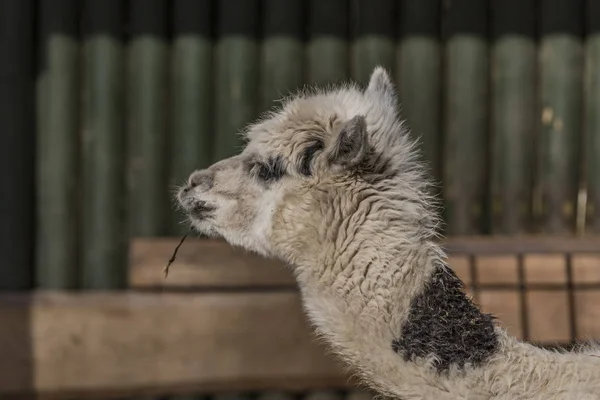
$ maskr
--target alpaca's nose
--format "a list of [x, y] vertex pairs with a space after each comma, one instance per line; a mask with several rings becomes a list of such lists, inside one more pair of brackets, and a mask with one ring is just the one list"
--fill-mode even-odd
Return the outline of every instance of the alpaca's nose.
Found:
[[188, 181], [188, 185], [189, 189], [198, 187], [202, 190], [206, 191], [211, 189], [213, 185], [214, 178], [214, 174], [206, 170], [200, 170], [202, 171], [197, 171], [191, 174]]

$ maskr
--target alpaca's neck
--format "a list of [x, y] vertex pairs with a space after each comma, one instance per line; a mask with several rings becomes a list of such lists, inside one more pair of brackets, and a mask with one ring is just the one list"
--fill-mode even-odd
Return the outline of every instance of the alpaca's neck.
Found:
[[[509, 338], [501, 328], [495, 327], [490, 317], [480, 312], [461, 289], [461, 283], [445, 264], [439, 247], [433, 242], [424, 241], [418, 244], [399, 246], [372, 237], [346, 245], [343, 252], [321, 255], [321, 259], [298, 266], [297, 272], [306, 310], [318, 331], [347, 362], [374, 388], [386, 395], [408, 399], [436, 397], [440, 399], [461, 397], [483, 399], [505, 394], [510, 398], [537, 398], [525, 396], [540, 393], [541, 398], [565, 386], [565, 380], [576, 383], [583, 394], [600, 388], [600, 373], [600, 359], [581, 355], [560, 355], [537, 349]], [[566, 362], [569, 357], [577, 359], [578, 364]]]

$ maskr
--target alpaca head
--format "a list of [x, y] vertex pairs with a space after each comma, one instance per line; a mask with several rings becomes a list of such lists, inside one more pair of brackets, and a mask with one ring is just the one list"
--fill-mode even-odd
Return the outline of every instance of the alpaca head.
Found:
[[220, 161], [203, 170], [195, 171], [178, 193], [178, 200], [196, 230], [205, 235], [224, 238], [229, 243], [263, 255], [291, 259], [302, 251], [318, 250], [318, 245], [336, 240], [329, 228], [337, 222], [352, 218], [367, 197], [379, 198], [382, 205], [395, 199], [424, 196], [424, 180], [414, 178], [420, 171], [414, 161], [414, 143], [409, 140], [398, 117], [395, 89], [386, 71], [378, 67], [372, 73], [368, 87], [362, 89], [352, 84], [333, 89], [305, 92], [287, 99], [279, 110], [273, 112], [244, 130], [248, 142], [241, 154]]

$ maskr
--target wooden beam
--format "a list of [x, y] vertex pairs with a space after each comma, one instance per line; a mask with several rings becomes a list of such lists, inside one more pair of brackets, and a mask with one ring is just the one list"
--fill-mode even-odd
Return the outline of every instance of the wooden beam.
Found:
[[530, 253], [552, 253], [556, 254], [565, 253], [600, 253], [600, 236], [596, 235], [577, 236], [569, 235], [558, 235], [552, 236], [536, 235], [493, 235], [491, 236], [470, 236], [450, 237], [444, 243], [445, 250], [451, 254], [507, 254]]
[[282, 291], [275, 293], [184, 294], [160, 294], [121, 292], [6, 294], [0, 295], [0, 342], [3, 348], [0, 360], [0, 398], [67, 398], [110, 398], [223, 390], [300, 390], [323, 387], [345, 387], [349, 382], [339, 365], [314, 338], [301, 310], [299, 295], [295, 292]]
[[[163, 277], [162, 270], [178, 243], [180, 238], [140, 238], [133, 240], [130, 255], [129, 281], [131, 286], [137, 288], [238, 288], [295, 287], [295, 281], [288, 268], [280, 261], [264, 258], [229, 245], [221, 240], [197, 239], [188, 238], [182, 245], [166, 279]], [[523, 253], [528, 268], [533, 273], [544, 274], [554, 267], [546, 265], [565, 264], [565, 252], [574, 252], [574, 260], [583, 257], [587, 257], [587, 273], [593, 273], [593, 260], [600, 259], [600, 237], [574, 238], [545, 237], [470, 237], [466, 238], [450, 238], [444, 244], [450, 255], [450, 264], [468, 284], [470, 279], [469, 254], [476, 255], [476, 266], [479, 272], [479, 283], [485, 283], [491, 279], [500, 284], [504, 278], [494, 278], [495, 275], [516, 275], [517, 267], [517, 254]]]
[[[600, 240], [596, 238], [519, 238], [480, 238], [449, 239], [444, 245], [451, 250], [449, 264], [466, 284], [468, 293], [487, 312], [493, 313], [515, 336], [532, 340], [539, 343], [568, 342], [575, 336], [583, 339], [600, 338], [600, 322], [595, 322], [590, 301], [600, 294]], [[161, 271], [166, 261], [177, 244], [178, 238], [134, 240], [130, 268], [130, 285], [136, 289], [160, 288], [170, 290], [188, 288], [241, 290], [250, 288], [264, 290], [269, 287], [295, 288], [293, 276], [281, 262], [266, 259], [233, 247], [220, 240], [193, 239], [183, 245], [168, 277], [164, 279]], [[569, 265], [565, 252], [574, 252]], [[573, 289], [573, 296], [569, 295], [570, 284]]]
[[292, 275], [281, 261], [264, 258], [229, 245], [222, 240], [194, 239], [188, 238], [179, 249], [176, 260], [172, 265], [166, 280], [162, 271], [173, 252], [179, 242], [179, 238], [141, 238], [133, 240], [130, 253], [129, 281], [131, 286], [135, 288], [180, 287], [231, 288], [253, 287], [260, 288], [276, 286], [295, 287], [295, 281]]

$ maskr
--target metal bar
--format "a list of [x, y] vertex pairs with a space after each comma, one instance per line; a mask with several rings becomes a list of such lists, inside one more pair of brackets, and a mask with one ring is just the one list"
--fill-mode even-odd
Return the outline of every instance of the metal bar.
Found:
[[532, 230], [531, 206], [534, 163], [534, 149], [533, 142], [536, 124], [536, 67], [535, 0], [492, 0], [491, 5], [493, 41], [491, 51], [491, 101], [492, 135], [490, 219], [492, 233], [509, 234], [525, 233]]
[[585, 45], [585, 73], [584, 78], [585, 112], [586, 146], [587, 152], [586, 156], [587, 162], [586, 174], [587, 182], [586, 186], [587, 190], [586, 220], [587, 232], [600, 234], [600, 156], [600, 114], [597, 110], [600, 105], [600, 1], [591, 0], [586, 2], [587, 8], [585, 12], [588, 23], [588, 30]]
[[575, 232], [576, 213], [581, 161], [580, 155], [582, 134], [583, 62], [582, 34], [583, 22], [583, 0], [540, 0], [540, 12], [541, 37], [539, 49], [539, 98], [541, 110], [541, 123], [538, 147], [540, 152], [536, 186], [539, 190], [536, 200], [538, 205], [537, 214], [541, 231], [548, 234], [569, 234]]
[[277, 0], [264, 0], [262, 14], [263, 21], [262, 26], [264, 38], [262, 42], [261, 59], [261, 103], [263, 112], [276, 105], [277, 100], [300, 88], [303, 82], [304, 66], [304, 47], [303, 38], [305, 6], [306, 2], [299, 0], [288, 0], [284, 2]]
[[354, 79], [364, 84], [368, 82], [370, 76], [375, 66], [384, 66], [392, 75], [394, 71], [394, 48], [396, 5], [394, 0], [352, 0], [350, 12], [352, 23], [350, 30], [353, 37], [353, 43], [351, 51], [351, 74]]
[[430, 172], [435, 181], [441, 182], [442, 176], [441, 165], [442, 133], [442, 47], [440, 41], [440, 0], [401, 0], [400, 5], [398, 26], [400, 36], [396, 50], [397, 61], [396, 70], [396, 77], [402, 108], [402, 117], [406, 119], [407, 125], [415, 138], [419, 138], [423, 158], [428, 164]]
[[142, 236], [155, 236], [165, 234], [170, 206], [169, 200], [167, 160], [167, 115], [166, 99], [168, 77], [167, 73], [166, 12], [168, 3], [164, 0], [129, 0], [131, 35], [129, 47], [127, 81], [128, 79], [128, 132], [129, 138], [128, 149], [130, 228], [132, 234]]
[[46, 289], [68, 289], [77, 287], [79, 282], [77, 269], [79, 240], [78, 235], [79, 158], [80, 126], [79, 116], [80, 104], [79, 86], [80, 82], [80, 53], [78, 20], [79, 4], [76, 0], [40, 0], [41, 22], [47, 34], [43, 43], [46, 57], [43, 61], [46, 78], [43, 103], [45, 116], [45, 125], [37, 139], [36, 176], [37, 201], [36, 208], [37, 215], [36, 282], [38, 287]]
[[169, 233], [176, 235], [183, 234], [188, 228], [186, 218], [174, 205], [175, 200], [173, 194], [177, 186], [182, 185], [194, 170], [208, 167], [212, 161], [212, 156], [214, 116], [213, 85], [212, 2], [208, 0], [175, 0], [173, 4], [174, 35], [171, 78], [173, 99], [171, 124], [172, 128], [171, 137], [170, 177], [171, 213]]
[[444, 22], [445, 49], [444, 128], [444, 184], [445, 218], [448, 234], [465, 235], [482, 233], [486, 230], [485, 226], [486, 186], [487, 177], [488, 107], [488, 2], [477, 0], [457, 0], [447, 3], [446, 16]]
[[347, 79], [349, 75], [349, 65], [348, 24], [349, 0], [310, 0], [308, 18], [308, 42], [306, 50], [307, 60], [307, 79], [308, 83], [319, 85], [330, 85]]
[[220, 160], [240, 153], [243, 143], [240, 137], [240, 131], [258, 115], [257, 99], [259, 92], [259, 52], [257, 40], [259, 25], [259, 17], [258, 0], [221, 0], [217, 3], [218, 27], [218, 34], [216, 48], [216, 113], [217, 117], [214, 156], [215, 160]]
[[0, 195], [0, 210], [2, 217], [2, 224], [0, 230], [0, 250], [4, 256], [0, 268], [0, 290], [25, 290], [32, 287], [34, 238], [34, 175], [35, 127], [33, 122], [35, 113], [34, 86], [34, 19], [34, 5], [32, 0], [20, 0], [0, 2], [0, 53], [4, 61], [0, 64], [0, 121], [2, 146], [0, 146], [0, 167], [3, 189]]

